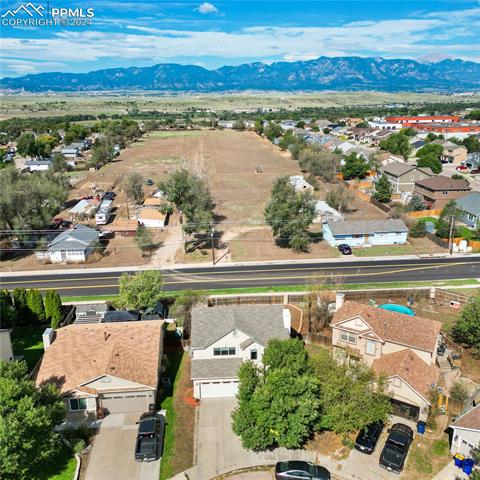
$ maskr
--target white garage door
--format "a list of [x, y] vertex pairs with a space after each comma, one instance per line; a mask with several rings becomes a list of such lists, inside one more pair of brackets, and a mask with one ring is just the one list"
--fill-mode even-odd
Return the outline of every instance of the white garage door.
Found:
[[238, 390], [238, 381], [232, 381], [230, 382], [208, 382], [200, 383], [200, 398], [211, 398], [230, 397], [234, 397]]
[[102, 396], [101, 401], [102, 406], [107, 409], [111, 413], [147, 412], [148, 410], [148, 405], [153, 402], [149, 394], [145, 392], [139, 392], [137, 393], [133, 393], [122, 395], [108, 395]]

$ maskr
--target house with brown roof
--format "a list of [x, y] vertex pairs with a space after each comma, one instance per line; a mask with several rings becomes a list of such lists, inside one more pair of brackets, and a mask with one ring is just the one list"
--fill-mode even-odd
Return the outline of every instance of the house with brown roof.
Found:
[[460, 453], [467, 457], [471, 457], [472, 451], [479, 448], [480, 442], [480, 404], [479, 404], [472, 408], [471, 408], [457, 418], [450, 426], [453, 432], [451, 438], [451, 453], [453, 454]]
[[437, 144], [443, 147], [443, 151], [440, 157], [441, 161], [447, 163], [452, 163], [456, 165], [459, 165], [467, 159], [468, 151], [466, 147], [462, 145], [458, 145], [452, 142], [438, 139], [433, 141], [432, 144]]
[[72, 324], [57, 330], [47, 329], [43, 336], [45, 351], [35, 378], [36, 384], [53, 383], [57, 386], [65, 402], [67, 411], [66, 424], [95, 420], [100, 412], [113, 413], [144, 412], [148, 410], [149, 404], [155, 403], [162, 354], [163, 336], [163, 321], [139, 321], [135, 322], [83, 324]]
[[436, 366], [437, 347], [441, 326], [440, 322], [417, 316], [411, 316], [352, 301], [344, 301], [344, 294], [337, 294], [336, 311], [331, 322], [333, 351], [341, 358], [346, 358], [350, 361], [361, 361], [368, 365], [378, 374], [384, 375], [387, 379], [393, 410], [396, 414], [415, 420], [425, 420], [430, 406], [429, 392], [435, 386], [440, 372]]
[[451, 200], [455, 200], [466, 196], [471, 190], [471, 188], [466, 180], [462, 179], [454, 179], [444, 176], [433, 176], [435, 177], [426, 178], [415, 182], [414, 190], [413, 194], [421, 196], [429, 209], [441, 209]]
[[409, 192], [413, 192], [416, 180], [417, 181], [434, 176], [434, 174], [430, 168], [423, 168], [408, 164], [404, 162], [392, 162], [383, 167], [383, 172], [391, 184], [393, 189], [393, 193]]

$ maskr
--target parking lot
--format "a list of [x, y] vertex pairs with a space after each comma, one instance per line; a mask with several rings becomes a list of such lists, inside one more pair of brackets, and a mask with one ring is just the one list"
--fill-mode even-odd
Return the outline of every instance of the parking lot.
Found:
[[152, 462], [135, 462], [134, 454], [137, 431], [137, 422], [142, 412], [137, 413], [117, 414], [108, 415], [102, 422], [100, 429], [95, 437], [85, 477], [86, 480], [158, 480], [160, 469], [160, 460]]

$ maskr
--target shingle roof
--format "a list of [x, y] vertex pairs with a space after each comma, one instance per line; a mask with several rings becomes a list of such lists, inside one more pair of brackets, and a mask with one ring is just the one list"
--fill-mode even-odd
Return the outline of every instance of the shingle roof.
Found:
[[408, 232], [408, 228], [402, 220], [398, 219], [386, 219], [382, 220], [372, 220], [350, 221], [327, 222], [330, 229], [333, 235], [369, 234], [392, 232]]
[[146, 322], [141, 321], [133, 323], [105, 323], [81, 325], [74, 324], [55, 330], [56, 337], [50, 347], [46, 350], [42, 359], [36, 379], [37, 386], [47, 381], [57, 384], [62, 394], [68, 394], [75, 390], [82, 390], [92, 393], [90, 389], [80, 385], [105, 374], [132, 381], [156, 389], [158, 381], [159, 361], [162, 351], [162, 321]]
[[220, 358], [218, 359], [193, 359], [191, 365], [191, 376], [192, 380], [197, 379], [207, 379], [230, 378], [237, 378], [238, 371], [242, 363], [242, 358]]
[[462, 415], [454, 421], [451, 425], [451, 427], [455, 427], [468, 429], [475, 430], [480, 430], [480, 404], [479, 404]]
[[396, 176], [400, 176], [416, 168], [414, 165], [409, 165], [405, 163], [396, 162], [392, 162], [392, 163], [386, 165], [383, 169], [384, 172]]
[[467, 191], [471, 189], [467, 181], [463, 179], [454, 179], [444, 176], [435, 176], [428, 178], [415, 182], [415, 184], [433, 190], [467, 190]]
[[462, 210], [473, 215], [478, 216], [480, 215], [480, 192], [473, 192], [461, 198], [456, 201], [457, 207]]
[[283, 305], [235, 305], [228, 306], [207, 307], [203, 306], [194, 308], [192, 312], [191, 331], [191, 347], [198, 349], [205, 348], [235, 329], [239, 330], [252, 337], [258, 344], [265, 346], [271, 338], [289, 338], [289, 331], [283, 327]]
[[393, 376], [399, 376], [429, 402], [429, 391], [436, 386], [440, 371], [435, 365], [429, 366], [415, 353], [410, 349], [405, 349], [397, 352], [384, 355], [374, 361], [371, 367], [377, 375], [384, 374], [388, 377]]
[[142, 209], [138, 218], [140, 219], [147, 220], [161, 220], [165, 221], [166, 215], [157, 210], [153, 208], [145, 208], [143, 209]]
[[335, 312], [331, 325], [333, 326], [351, 318], [360, 317], [369, 324], [375, 334], [384, 341], [396, 343], [426, 351], [431, 352], [435, 350], [437, 343], [437, 338], [440, 332], [442, 326], [441, 322], [417, 316], [410, 316], [403, 314], [386, 310], [352, 301], [346, 301], [342, 307]]
[[64, 231], [56, 237], [50, 242], [47, 251], [63, 251], [84, 250], [93, 243], [99, 240], [99, 234], [96, 230], [84, 225], [76, 225], [73, 229]]

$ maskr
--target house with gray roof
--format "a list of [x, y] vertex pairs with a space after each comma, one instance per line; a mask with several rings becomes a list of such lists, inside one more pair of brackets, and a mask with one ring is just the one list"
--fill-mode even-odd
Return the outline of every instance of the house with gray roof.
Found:
[[192, 359], [191, 374], [194, 390], [193, 394], [196, 399], [236, 396], [238, 387], [238, 370], [243, 362], [250, 361], [260, 365], [265, 347], [271, 339], [286, 339], [290, 337], [291, 321], [290, 310], [282, 305], [230, 305], [210, 307], [202, 306], [193, 309], [191, 323], [191, 351]]
[[37, 251], [36, 255], [38, 260], [48, 261], [52, 263], [78, 263], [85, 262], [90, 255], [94, 252], [95, 246], [99, 240], [99, 233], [95, 230], [85, 225], [78, 224], [72, 229], [67, 230], [56, 236], [53, 240], [48, 243], [46, 251]]
[[334, 222], [330, 221], [323, 225], [323, 238], [332, 246], [337, 246], [341, 244], [346, 244], [352, 247], [359, 246], [363, 247], [367, 246], [405, 244], [407, 242], [408, 228], [402, 220], [398, 219], [382, 219], [384, 220], [340, 221]]
[[461, 220], [470, 227], [475, 228], [480, 227], [480, 192], [475, 191], [457, 200], [456, 201], [457, 208], [461, 211]]
[[391, 184], [393, 189], [393, 193], [409, 192], [413, 192], [415, 186], [415, 182], [427, 178], [434, 176], [434, 174], [431, 169], [427, 167], [425, 168], [419, 167], [402, 162], [392, 162], [383, 167], [383, 172]]

